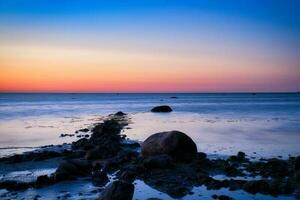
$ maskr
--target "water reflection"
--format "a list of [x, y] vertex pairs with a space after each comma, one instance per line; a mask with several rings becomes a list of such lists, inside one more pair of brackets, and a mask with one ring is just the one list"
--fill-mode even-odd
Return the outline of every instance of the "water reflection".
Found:
[[129, 137], [143, 142], [147, 137], [154, 133], [158, 132], [174, 130], [179, 130], [186, 133], [197, 143], [198, 151], [203, 151], [212, 154], [218, 154], [231, 155], [244, 150], [249, 156], [264, 157], [270, 157], [279, 156], [288, 157], [288, 155], [299, 155], [300, 149], [298, 144], [300, 140], [300, 121], [296, 120], [272, 118], [253, 117], [245, 118], [230, 118], [223, 116], [216, 116], [212, 115], [183, 112], [175, 112], [167, 114], [145, 113], [137, 113], [130, 115], [133, 124], [130, 124], [131, 129], [127, 129], [124, 131]]

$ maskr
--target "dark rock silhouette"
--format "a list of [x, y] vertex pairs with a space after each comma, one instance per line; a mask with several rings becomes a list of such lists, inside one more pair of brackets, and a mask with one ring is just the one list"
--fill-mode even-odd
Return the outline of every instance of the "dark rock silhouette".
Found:
[[127, 114], [121, 111], [118, 111], [118, 112], [113, 115], [119, 116], [123, 116]]
[[172, 112], [172, 108], [170, 106], [166, 105], [161, 105], [163, 106], [158, 106], [151, 109], [151, 112]]
[[35, 186], [38, 188], [48, 185], [52, 183], [52, 179], [49, 178], [48, 175], [40, 175], [42, 176], [38, 176], [36, 182], [35, 181]]
[[96, 171], [92, 173], [92, 180], [94, 185], [99, 186], [104, 186], [109, 180], [109, 179], [106, 173], [102, 171]]
[[106, 187], [102, 194], [99, 198], [99, 200], [131, 200], [133, 196], [134, 190], [134, 186], [132, 183], [128, 183], [123, 181], [114, 181]]
[[54, 174], [54, 177], [55, 181], [69, 180], [81, 176], [85, 176], [90, 175], [92, 167], [91, 163], [85, 160], [81, 159], [69, 159], [71, 160], [66, 160], [62, 162], [61, 162], [59, 166]]
[[157, 155], [166, 154], [170, 156], [175, 160], [173, 161], [182, 161], [187, 162], [191, 161], [196, 158], [197, 153], [197, 149], [196, 145], [190, 137], [183, 133], [178, 131], [171, 131], [167, 132], [162, 132], [154, 134], [149, 137], [142, 143], [141, 148], [142, 156], [146, 157], [151, 156]]

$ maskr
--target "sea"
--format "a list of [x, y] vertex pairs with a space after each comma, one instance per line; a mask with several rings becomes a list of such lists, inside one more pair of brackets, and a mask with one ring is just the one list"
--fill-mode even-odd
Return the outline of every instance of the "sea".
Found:
[[[127, 113], [130, 119], [130, 123], [124, 131], [128, 139], [135, 140], [141, 142], [154, 133], [173, 130], [182, 131], [191, 137], [197, 145], [198, 151], [203, 151], [212, 156], [225, 156], [237, 153], [239, 151], [244, 151], [250, 158], [273, 157], [286, 157], [300, 154], [300, 93], [0, 93], [0, 157], [6, 156], [31, 150], [47, 145], [69, 143], [78, 139], [77, 135], [61, 137], [61, 134], [74, 134], [76, 130], [87, 127], [91, 128], [95, 123], [99, 123], [107, 115], [120, 111]], [[150, 113], [151, 108], [159, 105], [168, 105], [174, 110], [170, 113]]]

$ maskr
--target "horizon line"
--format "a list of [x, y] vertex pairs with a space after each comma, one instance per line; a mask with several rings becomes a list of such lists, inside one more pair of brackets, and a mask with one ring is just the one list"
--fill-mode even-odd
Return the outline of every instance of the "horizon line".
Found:
[[57, 91], [53, 91], [49, 92], [45, 91], [20, 91], [21, 92], [15, 91], [0, 91], [0, 94], [203, 94], [226, 93], [236, 93], [253, 94], [272, 93], [300, 93], [300, 91], [186, 91], [182, 92], [178, 91], [155, 92], [156, 91], [150, 92], [103, 92], [72, 92], [64, 91], [66, 92]]

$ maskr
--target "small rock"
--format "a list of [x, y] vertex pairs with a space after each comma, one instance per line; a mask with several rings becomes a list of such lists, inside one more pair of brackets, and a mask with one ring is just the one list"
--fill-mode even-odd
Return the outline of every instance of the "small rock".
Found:
[[121, 111], [118, 111], [118, 112], [113, 115], [119, 116], [122, 116], [127, 115]]
[[38, 176], [35, 184], [37, 188], [39, 188], [43, 186], [47, 185], [51, 183], [51, 179], [46, 175], [40, 175], [42, 176]]
[[37, 200], [42, 197], [40, 195], [36, 195], [33, 199], [33, 200]]
[[106, 187], [101, 195], [98, 200], [132, 200], [134, 191], [134, 186], [132, 183], [128, 183], [123, 181], [114, 181]]
[[237, 156], [242, 159], [245, 159], [246, 154], [245, 153], [240, 151], [241, 152], [238, 152]]
[[172, 110], [170, 106], [166, 105], [161, 105], [163, 106], [158, 106], [151, 109], [151, 112], [171, 112]]
[[217, 199], [222, 200], [230, 200], [234, 199], [226, 195], [221, 195], [217, 197], [219, 198]]
[[84, 129], [80, 129], [77, 131], [82, 132], [89, 132], [89, 129], [87, 128], [82, 128]]
[[235, 162], [242, 162], [246, 160], [245, 156], [247, 155], [243, 152], [238, 152], [238, 154], [236, 155], [230, 156], [229, 160]]
[[93, 173], [92, 174], [92, 180], [94, 183], [95, 184], [98, 186], [102, 186], [106, 184], [109, 180], [109, 179], [106, 173], [102, 171], [97, 171]]
[[69, 159], [71, 160], [66, 160], [62, 162], [61, 162], [59, 166], [54, 174], [54, 179], [57, 181], [68, 180], [73, 179], [80, 176], [85, 176], [89, 175], [92, 168], [92, 166], [88, 161], [80, 159]]
[[269, 190], [269, 185], [267, 181], [263, 180], [259, 180], [257, 181], [250, 181], [245, 184], [244, 183], [243, 189], [248, 192], [254, 194], [259, 193], [268, 194]]

